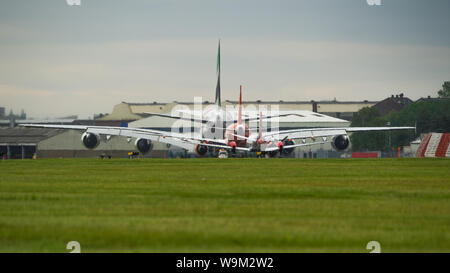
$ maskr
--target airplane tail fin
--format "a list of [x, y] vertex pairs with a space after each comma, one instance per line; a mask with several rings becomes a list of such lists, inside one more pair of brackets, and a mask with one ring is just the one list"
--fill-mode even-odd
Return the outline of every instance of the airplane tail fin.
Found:
[[238, 116], [238, 124], [241, 124], [242, 122], [242, 85], [240, 85], [240, 94], [239, 101]]
[[217, 75], [218, 75], [216, 88], [215, 103], [219, 108], [221, 105], [221, 98], [220, 81], [220, 39], [219, 41], [218, 48], [217, 65]]

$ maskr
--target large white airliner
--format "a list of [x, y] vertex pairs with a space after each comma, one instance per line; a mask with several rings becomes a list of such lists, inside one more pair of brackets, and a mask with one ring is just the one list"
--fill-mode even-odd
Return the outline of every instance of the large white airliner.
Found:
[[[200, 157], [205, 156], [209, 153], [216, 155], [220, 151], [234, 154], [238, 152], [255, 152], [268, 157], [287, 156], [293, 152], [295, 147], [323, 144], [328, 142], [338, 151], [346, 150], [350, 143], [348, 134], [352, 132], [403, 130], [413, 130], [415, 127], [357, 127], [335, 128], [319, 128], [284, 130], [276, 130], [268, 132], [264, 132], [262, 124], [263, 119], [268, 119], [291, 115], [292, 114], [274, 115], [264, 115], [260, 114], [252, 117], [242, 115], [242, 86], [240, 92], [237, 120], [234, 114], [227, 111], [221, 106], [220, 73], [220, 42], [219, 42], [217, 62], [217, 82], [214, 105], [205, 109], [200, 116], [194, 112], [186, 112], [181, 116], [177, 116], [155, 113], [147, 113], [152, 115], [190, 121], [201, 125], [201, 132], [199, 136], [148, 129], [121, 127], [78, 125], [22, 124], [22, 126], [78, 130], [82, 131], [81, 140], [84, 146], [89, 149], [95, 149], [101, 141], [100, 135], [105, 135], [107, 140], [112, 136], [126, 136], [128, 140], [135, 139], [135, 145], [140, 154], [147, 154], [152, 150], [154, 141], [173, 145], [188, 150], [192, 150]], [[257, 130], [250, 130], [246, 123], [252, 121], [260, 121]], [[293, 139], [301, 142], [296, 144]]]

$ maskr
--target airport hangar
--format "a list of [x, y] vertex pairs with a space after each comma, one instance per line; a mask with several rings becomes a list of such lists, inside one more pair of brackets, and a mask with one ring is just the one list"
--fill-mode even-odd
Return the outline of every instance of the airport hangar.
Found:
[[[12, 158], [31, 158], [34, 153], [41, 158], [92, 157], [110, 156], [116, 158], [126, 158], [129, 152], [136, 151], [135, 140], [128, 141], [127, 138], [112, 136], [109, 140], [104, 137], [98, 147], [92, 150], [85, 148], [81, 142], [81, 132], [73, 130], [60, 130], [37, 128], [29, 138], [22, 141], [12, 141], [26, 134], [21, 130], [32, 130], [28, 128], [17, 127], [12, 129], [12, 133], [6, 134], [2, 133], [3, 129], [0, 129], [0, 151]], [[279, 118], [279, 129], [322, 127], [346, 127], [350, 125], [349, 121], [354, 113], [364, 107], [373, 106], [376, 102], [363, 101], [357, 102], [319, 101], [292, 101], [288, 102], [280, 101], [248, 101], [243, 103], [244, 107], [251, 105], [266, 107], [270, 110], [270, 106], [276, 105], [282, 113], [288, 112], [297, 114], [302, 116], [291, 116]], [[115, 105], [111, 114], [105, 114], [93, 120], [87, 121], [72, 120], [58, 121], [49, 120], [45, 123], [54, 124], [86, 124], [100, 126], [122, 126], [146, 128], [169, 131], [175, 120], [169, 118], [150, 116], [144, 112], [163, 113], [170, 114], [175, 106], [180, 105], [193, 109], [193, 103], [185, 102], [159, 103], [132, 103], [122, 102]], [[332, 149], [330, 144], [321, 144], [306, 148], [297, 148], [292, 155], [296, 157], [340, 157], [344, 153], [337, 153]], [[172, 146], [161, 143], [154, 143], [153, 150], [145, 157], [157, 157], [161, 158], [193, 156], [193, 154]], [[17, 121], [16, 123], [41, 123], [44, 121], [29, 120], [27, 121]], [[222, 106], [237, 105], [236, 101], [225, 101]], [[212, 104], [205, 101], [203, 107]]]

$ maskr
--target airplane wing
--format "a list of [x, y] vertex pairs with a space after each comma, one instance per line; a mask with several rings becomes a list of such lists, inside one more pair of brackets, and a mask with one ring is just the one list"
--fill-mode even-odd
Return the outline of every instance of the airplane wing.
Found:
[[28, 127], [50, 128], [59, 129], [69, 129], [85, 131], [85, 132], [90, 133], [101, 135], [118, 136], [123, 136], [129, 138], [142, 138], [173, 145], [187, 150], [192, 150], [193, 146], [203, 141], [211, 141], [220, 142], [220, 140], [210, 140], [206, 139], [189, 137], [182, 134], [177, 134], [170, 132], [149, 129], [145, 129], [124, 127], [95, 126], [79, 125], [57, 125], [35, 124], [21, 124], [21, 126]]
[[[261, 116], [263, 117], [257, 116], [251, 117], [247, 116], [242, 118], [242, 121], [245, 122], [262, 119], [268, 119], [280, 117], [293, 116], [299, 116], [301, 115], [290, 113], [289, 114], [271, 115], [265, 116]], [[236, 122], [237, 122], [237, 120], [233, 121]]]
[[413, 127], [350, 127], [345, 129], [348, 132], [358, 132], [375, 131], [383, 131], [402, 130], [414, 130], [417, 128]]
[[[232, 147], [228, 145], [208, 144], [210, 143], [201, 143], [200, 145], [204, 146], [220, 148], [227, 149], [232, 149]], [[235, 147], [236, 150], [246, 151], [250, 151], [252, 149], [245, 147]]]
[[[299, 144], [287, 145], [282, 148], [285, 149], [289, 149], [297, 147], [310, 146], [315, 145], [328, 143], [326, 142], [313, 142], [311, 143], [305, 143]], [[265, 152], [269, 152], [278, 150], [280, 149], [276, 146], [272, 146], [270, 147], [262, 148], [261, 150]]]
[[227, 141], [224, 139], [214, 139], [198, 137], [189, 136], [182, 134], [175, 134], [173, 133], [164, 137], [169, 137], [179, 139], [185, 141], [192, 141], [205, 142], [217, 143], [220, 144], [227, 145]]
[[381, 131], [404, 130], [414, 130], [416, 127], [348, 127], [346, 128], [320, 128], [302, 129], [286, 130], [270, 132], [263, 133], [263, 137], [272, 137], [278, 139], [291, 138], [295, 139], [302, 138], [329, 137], [329, 136], [344, 135], [353, 132], [360, 132]]
[[176, 119], [185, 120], [193, 122], [203, 123], [207, 123], [211, 121], [200, 118], [192, 117], [174, 116], [166, 114], [154, 113], [150, 112], [146, 112], [144, 113], [152, 116], [156, 116], [169, 118]]
[[113, 135], [131, 137], [139, 138], [140, 137], [151, 137], [164, 136], [170, 134], [169, 132], [147, 129], [134, 128], [124, 127], [102, 126], [77, 125], [58, 125], [36, 124], [20, 124], [20, 126], [29, 127], [50, 128], [59, 129], [63, 129], [84, 130], [89, 133], [94, 133], [106, 135]]

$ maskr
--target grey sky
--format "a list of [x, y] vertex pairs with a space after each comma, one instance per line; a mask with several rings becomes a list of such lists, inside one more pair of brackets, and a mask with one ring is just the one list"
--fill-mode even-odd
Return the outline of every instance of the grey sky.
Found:
[[242, 1], [138, 0], [131, 1], [81, 0], [81, 6], [68, 6], [65, 0], [30, 1], [26, 0], [0, 0], [0, 105], [18, 112], [23, 107], [29, 115], [37, 117], [53, 117], [76, 114], [86, 117], [95, 113], [111, 111], [114, 104], [124, 101], [139, 102], [165, 101], [192, 101], [194, 96], [203, 96], [204, 100], [213, 100], [215, 85], [215, 70], [217, 39], [221, 38], [222, 56], [222, 99], [237, 99], [240, 84], [244, 85], [244, 100], [315, 100], [336, 98], [340, 100], [380, 100], [394, 93], [403, 92], [412, 99], [435, 94], [445, 80], [450, 80], [450, 0], [382, 0], [382, 6], [368, 6], [366, 0]]

